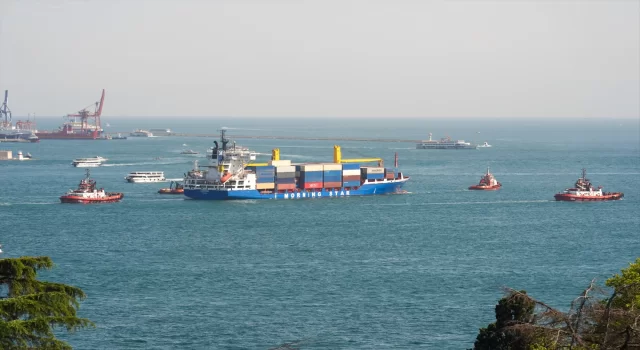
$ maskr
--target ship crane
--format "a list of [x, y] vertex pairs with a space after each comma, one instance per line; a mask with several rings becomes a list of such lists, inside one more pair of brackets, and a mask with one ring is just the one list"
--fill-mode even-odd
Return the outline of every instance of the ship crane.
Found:
[[5, 127], [10, 127], [11, 120], [12, 118], [11, 111], [8, 106], [8, 90], [5, 90], [4, 102], [3, 103], [0, 107], [0, 119], [5, 119], [3, 120], [2, 121], [2, 126]]
[[[88, 106], [81, 110], [76, 114], [68, 114], [67, 117], [70, 118], [80, 118], [81, 126], [81, 131], [85, 132], [89, 131], [88, 119], [90, 118], [94, 118], [94, 126], [97, 132], [102, 129], [100, 119], [102, 111], [104, 100], [105, 94], [105, 90], [103, 89], [100, 101], [95, 102], [95, 103]], [[95, 113], [90, 113], [88, 109], [95, 104]], [[95, 130], [90, 130], [91, 131]]]
[[343, 159], [341, 153], [341, 147], [338, 145], [334, 145], [334, 163], [360, 163], [377, 162], [377, 163], [379, 167], [383, 167], [384, 165], [384, 160], [381, 158], [361, 158]]
[[[338, 164], [345, 163], [363, 163], [376, 162], [379, 167], [384, 167], [384, 160], [381, 158], [352, 158], [348, 159], [342, 158], [341, 151], [341, 147], [338, 145], [334, 145], [334, 154], [333, 161]], [[276, 148], [272, 150], [272, 155], [271, 160], [274, 161], [280, 160], [280, 149]], [[245, 166], [267, 166], [269, 163], [250, 163]]]

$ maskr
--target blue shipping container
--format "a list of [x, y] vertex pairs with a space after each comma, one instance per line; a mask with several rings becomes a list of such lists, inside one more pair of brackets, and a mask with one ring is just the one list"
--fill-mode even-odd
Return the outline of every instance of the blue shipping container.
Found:
[[384, 174], [382, 173], [378, 174], [367, 174], [363, 176], [367, 179], [384, 179]]
[[360, 164], [344, 163], [342, 164], [343, 170], [359, 170], [360, 168]]

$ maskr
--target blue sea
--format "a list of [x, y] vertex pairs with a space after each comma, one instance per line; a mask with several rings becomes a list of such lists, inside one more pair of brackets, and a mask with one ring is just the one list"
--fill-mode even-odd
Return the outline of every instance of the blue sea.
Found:
[[[468, 151], [418, 150], [409, 142], [357, 142], [238, 139], [237, 143], [257, 151], [265, 161], [273, 148], [281, 148], [281, 158], [296, 161], [332, 161], [332, 145], [341, 144], [344, 158], [381, 157], [390, 165], [397, 151], [400, 171], [411, 177], [402, 195], [307, 200], [210, 202], [157, 194], [158, 189], [168, 184], [129, 184], [123, 179], [130, 171], [164, 171], [167, 178], [181, 178], [197, 158], [202, 165], [207, 161], [202, 155], [215, 139], [203, 137], [164, 137], [103, 141], [43, 140], [37, 144], [0, 144], [0, 148], [32, 153], [34, 161], [0, 161], [0, 240], [6, 257], [49, 255], [58, 266], [40, 274], [43, 279], [80, 286], [88, 295], [78, 314], [94, 321], [98, 327], [69, 334], [60, 329], [59, 336], [77, 349], [271, 349], [287, 344], [299, 349], [462, 349], [471, 348], [479, 329], [494, 320], [494, 307], [506, 287], [526, 290], [533, 296], [565, 311], [594, 277], [599, 283], [640, 257], [640, 121], [627, 119], [467, 119], [258, 119], [220, 118], [198, 119], [185, 117], [176, 119], [142, 118], [102, 118], [108, 132], [130, 132], [137, 128], [171, 128], [174, 132], [216, 134], [220, 127], [229, 127], [228, 135], [255, 135], [426, 139], [430, 131], [435, 139], [445, 136], [480, 143], [486, 141], [494, 147]], [[121, 203], [94, 205], [59, 204], [58, 196], [77, 185], [85, 170], [71, 167], [72, 159], [99, 155], [109, 159], [105, 166], [91, 170], [92, 177], [106, 190], [126, 193]], [[592, 183], [626, 193], [622, 201], [580, 203], [554, 202], [553, 194], [573, 185], [584, 167]], [[504, 187], [496, 192], [467, 191], [467, 187], [478, 182], [488, 166]], [[63, 120], [39, 118], [39, 130], [55, 129]], [[184, 148], [199, 151], [199, 156], [179, 154]]]

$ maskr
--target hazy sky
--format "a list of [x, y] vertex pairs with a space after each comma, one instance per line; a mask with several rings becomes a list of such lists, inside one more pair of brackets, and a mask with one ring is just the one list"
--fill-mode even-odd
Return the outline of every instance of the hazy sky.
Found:
[[522, 0], [518, 1], [338, 0], [303, 1], [299, 0], [96, 0], [74, 1], [44, 0], [0, 0], [0, 90], [10, 90], [10, 106], [15, 115], [59, 116], [79, 110], [97, 100], [103, 87], [107, 90], [103, 115], [118, 116], [412, 117], [611, 117], [640, 118], [640, 1], [634, 0]]

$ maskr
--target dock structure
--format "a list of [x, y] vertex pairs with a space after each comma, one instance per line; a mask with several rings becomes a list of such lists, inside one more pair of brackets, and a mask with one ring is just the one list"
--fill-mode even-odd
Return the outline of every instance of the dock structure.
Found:
[[[316, 141], [353, 141], [376, 142], [405, 143], [416, 143], [421, 142], [420, 140], [400, 139], [370, 138], [344, 137], [314, 137], [292, 136], [279, 136], [257, 135], [232, 135], [233, 139], [255, 139], [278, 140], [293, 140]], [[218, 135], [212, 134], [188, 133], [174, 133], [166, 136], [191, 137], [215, 138]]]

